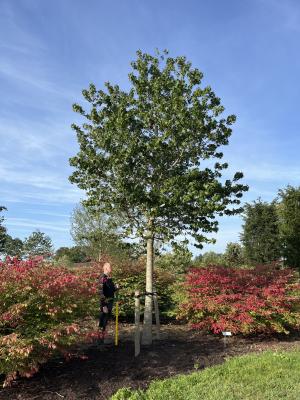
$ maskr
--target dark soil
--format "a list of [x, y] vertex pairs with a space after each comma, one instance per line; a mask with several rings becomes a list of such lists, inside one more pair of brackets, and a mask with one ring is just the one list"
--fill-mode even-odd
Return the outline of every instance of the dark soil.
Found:
[[300, 336], [266, 338], [262, 337], [248, 338], [230, 337], [225, 348], [223, 339], [217, 336], [200, 334], [189, 330], [188, 326], [172, 325], [161, 326], [161, 340], [155, 340], [152, 346], [142, 348], [141, 353], [136, 359], [134, 355], [134, 345], [132, 339], [132, 326], [122, 325], [120, 331], [120, 342], [118, 347], [111, 345], [90, 345], [80, 349], [81, 355], [86, 355], [86, 360], [78, 357], [67, 361], [62, 359], [54, 360], [45, 364], [35, 376], [29, 379], [23, 378], [13, 383], [12, 387], [0, 390], [0, 400], [57, 400], [61, 399], [70, 400], [84, 399], [99, 400], [107, 399], [121, 387], [144, 388], [154, 379], [160, 379], [183, 373], [187, 373], [224, 362], [225, 358], [253, 351], [262, 351], [266, 349], [283, 349], [300, 348]]

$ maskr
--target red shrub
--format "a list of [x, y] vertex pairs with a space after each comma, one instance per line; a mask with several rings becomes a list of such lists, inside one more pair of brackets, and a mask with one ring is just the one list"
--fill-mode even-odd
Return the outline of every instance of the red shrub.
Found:
[[182, 306], [179, 318], [186, 318], [194, 328], [219, 333], [225, 330], [241, 334], [282, 332], [289, 333], [289, 329], [300, 329], [300, 311], [299, 302], [300, 286], [294, 271], [287, 269], [279, 269], [272, 265], [270, 266], [258, 266], [253, 269], [238, 269], [215, 266], [204, 268], [194, 268], [190, 270], [186, 278], [185, 286], [187, 299]]
[[3, 385], [8, 385], [18, 374], [22, 376], [30, 376], [37, 371], [40, 365], [56, 354], [65, 354], [73, 345], [94, 340], [98, 333], [95, 317], [98, 313], [98, 298], [97, 291], [99, 271], [97, 267], [75, 271], [69, 270], [65, 267], [55, 266], [38, 259], [23, 261], [9, 258], [4, 262], [0, 262], [0, 374], [7, 375]]

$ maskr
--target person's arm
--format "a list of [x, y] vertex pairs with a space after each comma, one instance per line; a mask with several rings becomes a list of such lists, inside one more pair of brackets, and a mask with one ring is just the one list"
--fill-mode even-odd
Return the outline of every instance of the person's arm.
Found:
[[113, 290], [115, 292], [119, 290], [119, 285], [114, 283], [112, 280]]

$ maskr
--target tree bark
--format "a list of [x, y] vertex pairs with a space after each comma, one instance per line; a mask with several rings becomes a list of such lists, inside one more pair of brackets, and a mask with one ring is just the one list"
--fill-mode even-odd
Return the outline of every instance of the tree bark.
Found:
[[[147, 250], [146, 273], [146, 292], [151, 294], [153, 291], [153, 275], [154, 253], [154, 236], [152, 230], [152, 220], [149, 220], [149, 229], [147, 239]], [[152, 314], [153, 300], [152, 295], [148, 295], [146, 294], [145, 297], [144, 322], [142, 340], [142, 344], [146, 345], [150, 345], [152, 342]]]

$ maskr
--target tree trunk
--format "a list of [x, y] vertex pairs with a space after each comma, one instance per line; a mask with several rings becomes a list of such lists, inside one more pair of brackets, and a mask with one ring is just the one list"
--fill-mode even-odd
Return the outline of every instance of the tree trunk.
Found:
[[[146, 293], [153, 293], [153, 280], [154, 248], [154, 241], [153, 234], [151, 230], [152, 220], [148, 221], [150, 227], [147, 239], [147, 251], [146, 274]], [[152, 342], [152, 308], [153, 300], [152, 295], [146, 295], [145, 298], [144, 321], [142, 340], [142, 344], [146, 345], [150, 345]]]
[[99, 248], [98, 249], [98, 262], [101, 262], [102, 256], [102, 247], [100, 243], [99, 242], [98, 247], [97, 244], [97, 242], [94, 244]]

